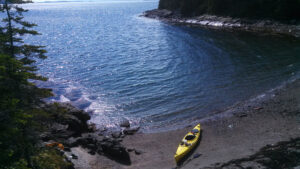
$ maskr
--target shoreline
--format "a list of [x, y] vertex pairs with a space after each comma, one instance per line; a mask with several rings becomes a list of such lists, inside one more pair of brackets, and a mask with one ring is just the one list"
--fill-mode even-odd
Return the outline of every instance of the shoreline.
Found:
[[246, 109], [249, 107], [260, 108], [260, 104], [263, 102], [266, 102], [276, 96], [276, 92], [283, 90], [289, 85], [295, 83], [300, 80], [300, 78], [293, 78], [284, 82], [279, 85], [264, 92], [260, 94], [251, 96], [251, 97], [243, 101], [239, 101], [235, 103], [230, 106], [208, 113], [208, 115], [203, 117], [199, 117], [194, 119], [190, 119], [189, 121], [189, 125], [181, 125], [181, 126], [174, 129], [169, 128], [151, 131], [145, 131], [139, 130], [137, 133], [149, 134], [162, 133], [175, 131], [194, 126], [199, 123], [204, 123], [212, 121], [216, 121], [220, 120], [224, 118], [229, 118], [233, 116], [243, 116], [247, 114], [238, 112], [242, 109]]
[[207, 28], [214, 29], [219, 29], [231, 31], [236, 31], [256, 32], [265, 34], [290, 36], [296, 38], [300, 38], [300, 24], [298, 23], [287, 24], [276, 21], [270, 20], [257, 20], [237, 18], [217, 16], [213, 15], [204, 15], [193, 17], [181, 17], [180, 14], [164, 9], [154, 9], [152, 10], [146, 11], [140, 16], [148, 18], [155, 19], [172, 24], [184, 25]]
[[[230, 162], [241, 158], [245, 159], [259, 153], [260, 149], [268, 145], [274, 145], [280, 142], [300, 138], [300, 80], [294, 80], [267, 92], [264, 97], [258, 96], [259, 98], [249, 100], [238, 104], [221, 113], [216, 114], [219, 117], [204, 120], [201, 124], [203, 129], [202, 138], [198, 147], [195, 149], [194, 154], [200, 154], [200, 157], [193, 159], [191, 155], [181, 168], [185, 168], [189, 169], [196, 168], [224, 168], [221, 166], [228, 166]], [[190, 126], [182, 129], [158, 133], [137, 133], [133, 135], [128, 135], [124, 137], [121, 143], [126, 148], [130, 158], [130, 164], [124, 165], [99, 154], [93, 155], [88, 154], [86, 149], [78, 147], [72, 148], [72, 152], [81, 158], [77, 160], [72, 160], [76, 168], [90, 168], [94, 169], [111, 168], [121, 169], [142, 168], [169, 168], [167, 169], [176, 167], [173, 155], [182, 137], [194, 126]]]

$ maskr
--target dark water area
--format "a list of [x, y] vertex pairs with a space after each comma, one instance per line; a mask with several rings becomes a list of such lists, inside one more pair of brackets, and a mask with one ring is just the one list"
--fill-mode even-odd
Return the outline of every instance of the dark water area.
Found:
[[43, 35], [36, 37], [26, 37], [26, 42], [47, 46], [48, 54], [48, 59], [37, 62], [39, 73], [50, 78], [47, 83], [38, 83], [39, 86], [52, 88], [55, 94], [49, 101], [70, 102], [74, 105], [87, 111], [91, 112], [93, 122], [101, 126], [115, 128], [124, 117], [129, 119], [132, 124], [141, 126], [144, 131], [159, 131], [177, 128], [190, 124], [195, 119], [200, 119], [234, 104], [260, 95], [269, 90], [289, 80], [299, 76], [300, 60], [300, 40], [283, 37], [275, 37], [251, 33], [233, 32], [228, 32], [181, 26], [170, 25], [154, 20], [138, 17], [143, 11], [156, 8], [159, 2], [145, 1], [104, 1], [106, 2], [39, 3], [25, 5], [30, 11], [25, 18], [38, 24], [37, 30]]

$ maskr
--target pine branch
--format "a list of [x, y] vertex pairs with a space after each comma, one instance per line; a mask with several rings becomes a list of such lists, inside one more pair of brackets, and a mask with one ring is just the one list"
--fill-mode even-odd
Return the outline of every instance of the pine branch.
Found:
[[22, 36], [26, 34], [36, 35], [40, 35], [39, 34], [37, 31], [33, 30], [24, 29], [26, 28], [24, 27], [20, 28], [12, 28], [12, 30], [13, 32]]
[[47, 53], [47, 51], [43, 49], [40, 49], [44, 47], [45, 46], [41, 46], [29, 45], [26, 44], [22, 46], [22, 55], [23, 53], [25, 57], [36, 57], [42, 59], [44, 59], [48, 57], [44, 54]]
[[23, 12], [28, 12], [28, 10], [17, 6], [13, 7], [17, 10], [16, 11], [22, 15]]

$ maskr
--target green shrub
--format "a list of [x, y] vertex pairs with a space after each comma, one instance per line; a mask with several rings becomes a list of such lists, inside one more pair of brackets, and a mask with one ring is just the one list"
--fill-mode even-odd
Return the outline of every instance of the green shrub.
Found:
[[65, 161], [64, 157], [63, 159], [62, 157], [57, 150], [53, 149], [42, 149], [38, 154], [32, 157], [32, 160], [34, 168], [41, 169], [67, 169], [72, 167], [72, 164], [69, 162]]

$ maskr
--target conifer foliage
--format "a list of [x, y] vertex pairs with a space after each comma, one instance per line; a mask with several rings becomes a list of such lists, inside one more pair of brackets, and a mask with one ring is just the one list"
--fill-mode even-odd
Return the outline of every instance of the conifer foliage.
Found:
[[42, 46], [27, 44], [24, 43], [22, 36], [27, 35], [39, 35], [39, 33], [32, 29], [37, 25], [24, 20], [23, 14], [28, 11], [22, 8], [20, 4], [29, 2], [21, 0], [0, 0], [0, 168], [8, 169], [13, 168], [20, 168], [24, 169], [33, 168], [67, 168], [70, 163], [65, 163], [64, 158], [55, 150], [37, 146], [40, 142], [39, 135], [43, 129], [43, 125], [49, 114], [39, 107], [43, 103], [42, 99], [52, 95], [50, 90], [36, 87], [30, 80], [47, 80], [34, 72], [38, 69], [33, 64], [36, 59], [46, 59], [45, 52]]

